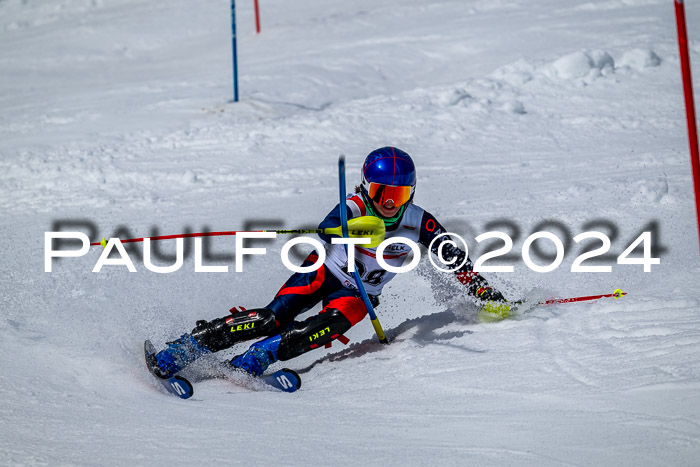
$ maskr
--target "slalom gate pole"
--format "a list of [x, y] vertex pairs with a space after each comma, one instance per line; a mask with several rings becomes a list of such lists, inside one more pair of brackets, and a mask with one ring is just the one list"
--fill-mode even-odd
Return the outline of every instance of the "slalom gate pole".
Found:
[[[152, 241], [183, 238], [209, 237], [222, 236], [232, 236], [241, 233], [254, 233], [299, 234], [313, 234], [342, 235], [341, 227], [317, 229], [251, 230], [206, 232], [145, 237], [120, 240], [120, 243], [131, 243], [142, 242], [148, 239]], [[383, 223], [380, 219], [369, 216], [355, 218], [352, 228], [348, 232], [350, 237], [370, 238], [372, 244], [379, 245], [384, 239], [385, 231], [385, 227]], [[103, 237], [102, 241], [91, 243], [91, 246], [101, 245], [105, 247], [107, 243], [106, 239]]]
[[[173, 239], [182, 238], [210, 237], [221, 236], [233, 236], [239, 233], [266, 232], [273, 232], [279, 234], [313, 234], [324, 233], [324, 230], [320, 229], [298, 229], [294, 230], [266, 230], [244, 231], [229, 231], [207, 232], [169, 235], [149, 237], [145, 237], [120, 240], [121, 243], [133, 243], [142, 242], [146, 239], [150, 239], [152, 241]], [[106, 245], [106, 241], [103, 237], [102, 241], [90, 243], [91, 246]]]
[[261, 29], [260, 24], [260, 20], [259, 9], [258, 0], [254, 0], [255, 19], [256, 27], [256, 34], [260, 34]]
[[698, 237], [700, 241], [700, 153], [698, 147], [698, 140], [692, 82], [690, 60], [688, 50], [688, 42], [684, 4], [683, 0], [675, 0], [675, 8], [682, 78], [684, 91], [688, 134], [695, 196], [696, 214], [696, 220], [698, 228]]
[[[352, 274], [369, 315], [376, 334], [380, 342], [387, 345], [389, 342], [379, 321], [367, 294], [356, 267]], [[343, 239], [348, 237], [346, 197], [345, 168], [345, 161], [344, 156], [340, 156], [338, 164], [339, 172], [339, 189], [340, 201], [339, 208], [341, 219], [342, 235]], [[348, 247], [348, 245], [345, 245], [346, 251], [346, 256], [348, 256], [348, 270], [350, 269]]]
[[233, 71], [233, 90], [234, 96], [233, 101], [237, 103], [239, 99], [238, 90], [238, 78], [237, 55], [236, 23], [235, 6], [235, 0], [231, 0], [231, 20], [232, 42], [232, 49]]

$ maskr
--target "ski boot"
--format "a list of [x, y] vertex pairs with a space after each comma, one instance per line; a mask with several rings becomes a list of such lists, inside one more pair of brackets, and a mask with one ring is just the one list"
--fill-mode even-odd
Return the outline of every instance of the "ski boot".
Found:
[[253, 344], [245, 353], [234, 358], [230, 363], [233, 368], [244, 371], [254, 376], [261, 376], [270, 365], [278, 360], [277, 354], [281, 338], [279, 334]]
[[203, 355], [229, 348], [239, 342], [270, 334], [275, 328], [275, 316], [271, 310], [263, 308], [254, 310], [248, 310], [235, 313], [229, 316], [213, 320], [209, 322], [202, 320], [197, 322], [195, 329], [172, 342], [168, 342], [167, 347], [156, 355], [157, 365], [156, 374], [160, 377], [166, 379], [176, 374]]
[[154, 369], [155, 374], [161, 378], [166, 379], [172, 377], [198, 358], [204, 354], [211, 353], [208, 349], [202, 347], [192, 335], [187, 333], [174, 341], [168, 342], [165, 349], [157, 353], [155, 357], [157, 365]]
[[260, 376], [273, 362], [289, 360], [316, 348], [328, 345], [334, 340], [338, 338], [352, 326], [350, 322], [339, 310], [331, 308], [327, 311], [311, 317], [302, 322], [293, 322], [283, 331], [279, 334], [253, 344], [247, 352], [234, 358], [230, 363], [232, 367], [245, 371], [255, 376]]

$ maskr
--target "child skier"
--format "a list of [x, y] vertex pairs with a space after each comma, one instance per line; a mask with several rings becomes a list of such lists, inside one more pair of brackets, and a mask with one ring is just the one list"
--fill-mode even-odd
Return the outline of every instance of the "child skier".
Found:
[[[331, 235], [320, 234], [327, 252], [325, 263], [314, 272], [292, 274], [267, 307], [239, 312], [211, 321], [199, 321], [192, 331], [171, 342], [156, 355], [158, 377], [169, 378], [203, 355], [229, 348], [238, 342], [261, 337], [266, 338], [251, 345], [247, 351], [229, 363], [233, 367], [259, 377], [273, 362], [288, 360], [338, 339], [346, 341], [343, 334], [366, 316], [367, 310], [359, 294], [353, 277], [347, 270], [347, 255], [344, 244], [331, 244]], [[348, 219], [369, 215], [381, 218], [386, 225], [386, 238], [403, 236], [428, 247], [436, 236], [446, 231], [430, 213], [413, 204], [416, 182], [416, 169], [410, 156], [402, 150], [392, 147], [384, 147], [371, 152], [367, 157], [362, 168], [362, 180], [356, 194], [348, 195], [345, 207]], [[496, 313], [507, 314], [509, 306], [501, 293], [490, 287], [484, 278], [474, 271], [472, 261], [467, 256], [465, 264], [453, 273], [478, 303]], [[376, 259], [376, 248], [364, 248], [358, 245], [355, 249], [357, 270], [373, 305], [377, 307], [382, 289], [395, 275], [379, 266]], [[401, 266], [410, 252], [409, 246], [398, 243], [384, 253], [383, 259], [392, 266]], [[465, 259], [465, 252], [450, 244], [444, 244], [441, 257], [448, 263], [461, 264]], [[320, 224], [319, 229], [339, 226], [341, 205], [337, 205]], [[324, 305], [320, 313], [300, 322], [293, 319], [320, 302]], [[312, 266], [318, 258], [314, 250], [301, 265]], [[439, 245], [436, 241], [431, 253], [437, 254]]]

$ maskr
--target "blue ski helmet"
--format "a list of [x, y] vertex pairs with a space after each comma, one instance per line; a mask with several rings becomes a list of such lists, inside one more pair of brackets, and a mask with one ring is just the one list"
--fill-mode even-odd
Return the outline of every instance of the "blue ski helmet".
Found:
[[[367, 156], [363, 165], [361, 190], [365, 203], [371, 214], [384, 219], [387, 226], [393, 225], [401, 218], [407, 204], [411, 203], [415, 193], [416, 177], [416, 168], [411, 158], [406, 152], [394, 147], [383, 147], [373, 151]], [[401, 208], [397, 215], [390, 219], [383, 218], [379, 213], [375, 213], [370, 200], [382, 205], [390, 200], [397, 206]]]

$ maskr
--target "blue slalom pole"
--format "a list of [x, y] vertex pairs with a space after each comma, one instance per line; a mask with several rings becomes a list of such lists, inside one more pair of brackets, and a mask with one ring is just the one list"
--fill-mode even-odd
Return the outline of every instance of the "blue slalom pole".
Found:
[[233, 80], [234, 102], [238, 102], [239, 98], [238, 93], [237, 51], [236, 30], [235, 2], [235, 0], [231, 0], [231, 19], [232, 41], [232, 48], [233, 70]]
[[[351, 272], [356, 283], [362, 299], [365, 305], [378, 338], [381, 343], [388, 344], [389, 342], [380, 324], [364, 286], [357, 270]], [[340, 156], [338, 164], [339, 170], [339, 178], [340, 210], [342, 233], [343, 239], [348, 237], [346, 194], [345, 162], [344, 156]], [[346, 254], [349, 260], [348, 245], [346, 245]], [[350, 268], [349, 261], [348, 263], [348, 271]]]

